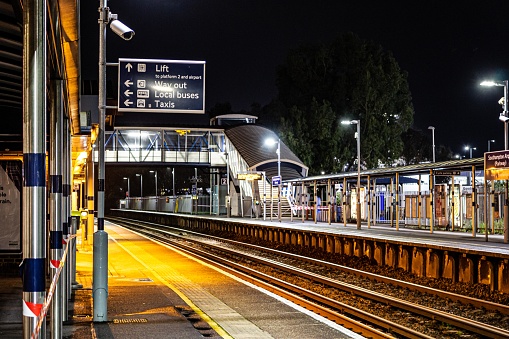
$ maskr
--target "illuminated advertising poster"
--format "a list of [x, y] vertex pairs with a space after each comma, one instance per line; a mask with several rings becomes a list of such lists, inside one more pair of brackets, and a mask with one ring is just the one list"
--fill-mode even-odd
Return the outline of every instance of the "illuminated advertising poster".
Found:
[[17, 252], [21, 250], [21, 179], [21, 161], [0, 161], [0, 216], [1, 220], [0, 225], [0, 251], [15, 251]]
[[[355, 189], [351, 191], [351, 216], [354, 220], [355, 219], [357, 218], [357, 190]], [[365, 212], [365, 207], [366, 197], [365, 190], [362, 186], [360, 189], [361, 215], [361, 219], [367, 219], [367, 216]]]
[[454, 194], [453, 198], [454, 206], [451, 206], [452, 209], [453, 207], [453, 211], [454, 225], [460, 225], [460, 203], [461, 191], [459, 186], [454, 186]]

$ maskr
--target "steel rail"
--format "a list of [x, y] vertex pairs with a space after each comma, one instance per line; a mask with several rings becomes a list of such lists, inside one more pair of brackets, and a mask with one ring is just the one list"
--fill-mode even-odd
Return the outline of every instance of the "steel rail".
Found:
[[[352, 285], [344, 283], [313, 273], [284, 264], [263, 258], [254, 257], [232, 250], [205, 243], [185, 237], [180, 237], [187, 241], [196, 242], [203, 246], [208, 246], [217, 250], [229, 253], [229, 255], [249, 257], [249, 260], [254, 261], [266, 266], [270, 266], [276, 269], [314, 281], [325, 285], [329, 287], [339, 289], [369, 299], [396, 307], [426, 317], [444, 322], [460, 328], [486, 336], [492, 337], [509, 336], [509, 331], [504, 330], [496, 327], [427, 307], [396, 298], [391, 297]], [[168, 233], [154, 227], [149, 222], [150, 226], [143, 226], [151, 229], [156, 232]], [[327, 300], [321, 300], [320, 302], [335, 308], [338, 306], [329, 305]], [[261, 274], [249, 269], [247, 269], [250, 275]], [[209, 255], [201, 251], [194, 249], [188, 249], [191, 251], [197, 251], [203, 255]], [[300, 289], [294, 292], [303, 295], [304, 292]], [[356, 316], [368, 322], [369, 320], [358, 315]], [[259, 278], [266, 279], [266, 275], [262, 274]], [[179, 237], [178, 235], [169, 233], [170, 236]], [[224, 264], [231, 265], [230, 261], [225, 261]], [[398, 333], [410, 337], [407, 333]], [[226, 260], [216, 257], [215, 260]], [[316, 297], [308, 296], [316, 301]], [[345, 305], [338, 309], [344, 310]], [[245, 271], [246, 268], [237, 268]], [[140, 227], [139, 222], [137, 222], [137, 227]], [[155, 236], [161, 238], [160, 234]], [[184, 246], [179, 243], [178, 246]]]
[[[341, 265], [328, 262], [321, 260], [281, 251], [269, 248], [214, 236], [186, 230], [187, 233], [194, 234], [213, 239], [217, 241], [261, 251], [275, 255], [282, 256], [295, 260], [325, 267], [331, 269], [337, 270], [374, 281], [381, 282], [387, 284], [437, 296], [444, 299], [449, 299], [453, 301], [459, 302], [465, 305], [471, 305], [480, 309], [484, 309], [509, 315], [509, 305], [506, 305], [474, 298], [426, 286], [404, 281], [389, 277], [356, 269]], [[169, 228], [179, 230], [180, 228], [165, 225], [161, 225], [133, 219], [119, 218], [113, 218], [125, 222], [129, 220], [136, 223], [142, 223], [159, 227]]]
[[[383, 328], [388, 331], [393, 332], [408, 338], [424, 338], [429, 339], [433, 338], [390, 321], [355, 308], [351, 306], [326, 297], [242, 265], [229, 260], [172, 240], [163, 235], [155, 234], [151, 232], [145, 232], [138, 229], [135, 231], [164, 244], [176, 247], [180, 250], [211, 265], [219, 268], [233, 275], [293, 302], [298, 305], [314, 312], [350, 330], [368, 338], [395, 338], [390, 333], [386, 333], [376, 329], [373, 325]], [[363, 320], [367, 324], [344, 315], [340, 313], [345, 313], [352, 317]], [[131, 230], [131, 227], [125, 227]], [[224, 250], [220, 246], [219, 249]]]

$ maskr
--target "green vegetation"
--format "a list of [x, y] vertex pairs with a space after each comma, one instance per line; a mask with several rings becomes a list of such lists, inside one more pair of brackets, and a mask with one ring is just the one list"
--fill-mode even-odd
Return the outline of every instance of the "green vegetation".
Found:
[[284, 65], [280, 66], [277, 76], [278, 98], [262, 110], [260, 121], [279, 131], [283, 140], [310, 169], [310, 174], [339, 172], [344, 168], [355, 167], [356, 151], [355, 126], [340, 125], [342, 120], [361, 120], [361, 133], [362, 165], [371, 168], [377, 167], [381, 164], [391, 165], [402, 156], [404, 146], [402, 135], [409, 127], [413, 120], [413, 110], [406, 72], [402, 71], [392, 54], [373, 42], [366, 41], [351, 33], [340, 35], [333, 43], [314, 46], [306, 46], [290, 51]]

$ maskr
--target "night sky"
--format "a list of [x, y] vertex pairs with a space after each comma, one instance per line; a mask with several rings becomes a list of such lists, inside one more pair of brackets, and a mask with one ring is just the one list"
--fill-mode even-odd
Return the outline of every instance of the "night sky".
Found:
[[[330, 42], [341, 32], [352, 31], [362, 38], [376, 42], [392, 52], [401, 68], [408, 72], [415, 113], [414, 127], [430, 133], [427, 129], [429, 125], [435, 126], [435, 142], [450, 147], [455, 153], [468, 154], [462, 149], [467, 144], [478, 149], [472, 154], [477, 157], [487, 150], [488, 139], [496, 139], [490, 150], [503, 149], [503, 123], [497, 119], [502, 108], [497, 102], [503, 95], [503, 87], [483, 88], [478, 85], [482, 80], [491, 79], [501, 81], [509, 78], [509, 33], [508, 26], [509, 0], [471, 1], [371, 1], [365, 0], [347, 1], [229, 0], [114, 0], [107, 3], [120, 20], [135, 30], [136, 34], [132, 41], [125, 42], [108, 31], [107, 44], [107, 62], [116, 62], [119, 57], [128, 58], [206, 60], [206, 110], [220, 102], [231, 102], [234, 111], [249, 110], [252, 103], [267, 104], [277, 93], [275, 84], [276, 67], [284, 62], [288, 50], [304, 44]], [[82, 45], [82, 79], [97, 79], [98, 40], [97, 9], [99, 1], [81, 1]], [[116, 76], [116, 70], [108, 68], [108, 76]]]

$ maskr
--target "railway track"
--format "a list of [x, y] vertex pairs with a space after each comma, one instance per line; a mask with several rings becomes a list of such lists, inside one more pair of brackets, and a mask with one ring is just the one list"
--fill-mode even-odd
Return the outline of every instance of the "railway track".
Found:
[[[378, 338], [396, 337], [413, 338], [426, 338], [437, 337], [437, 333], [431, 334], [422, 333], [400, 323], [362, 310], [357, 306], [342, 302], [338, 300], [352, 296], [358, 298], [357, 302], [369, 302], [373, 308], [381, 307], [387, 311], [396, 309], [398, 314], [406, 313], [409, 318], [425, 318], [446, 328], [445, 332], [452, 338], [465, 331], [480, 337], [509, 337], [509, 331], [484, 323], [398, 298], [329, 277], [316, 271], [338, 271], [399, 289], [414, 291], [446, 300], [450, 302], [471, 305], [478, 309], [509, 314], [509, 306], [493, 303], [394, 279], [311, 258], [203, 234], [199, 234], [176, 228], [120, 218], [116, 218], [111, 221], [166, 243], [167, 242], [212, 264], [220, 264], [222, 269], [269, 290], [330, 319], [367, 337]], [[328, 293], [318, 293], [306, 285], [322, 286]], [[287, 282], [285, 277], [298, 278], [301, 284]], [[336, 292], [329, 291], [338, 291], [348, 297], [338, 297]], [[336, 295], [331, 298], [326, 294]]]

